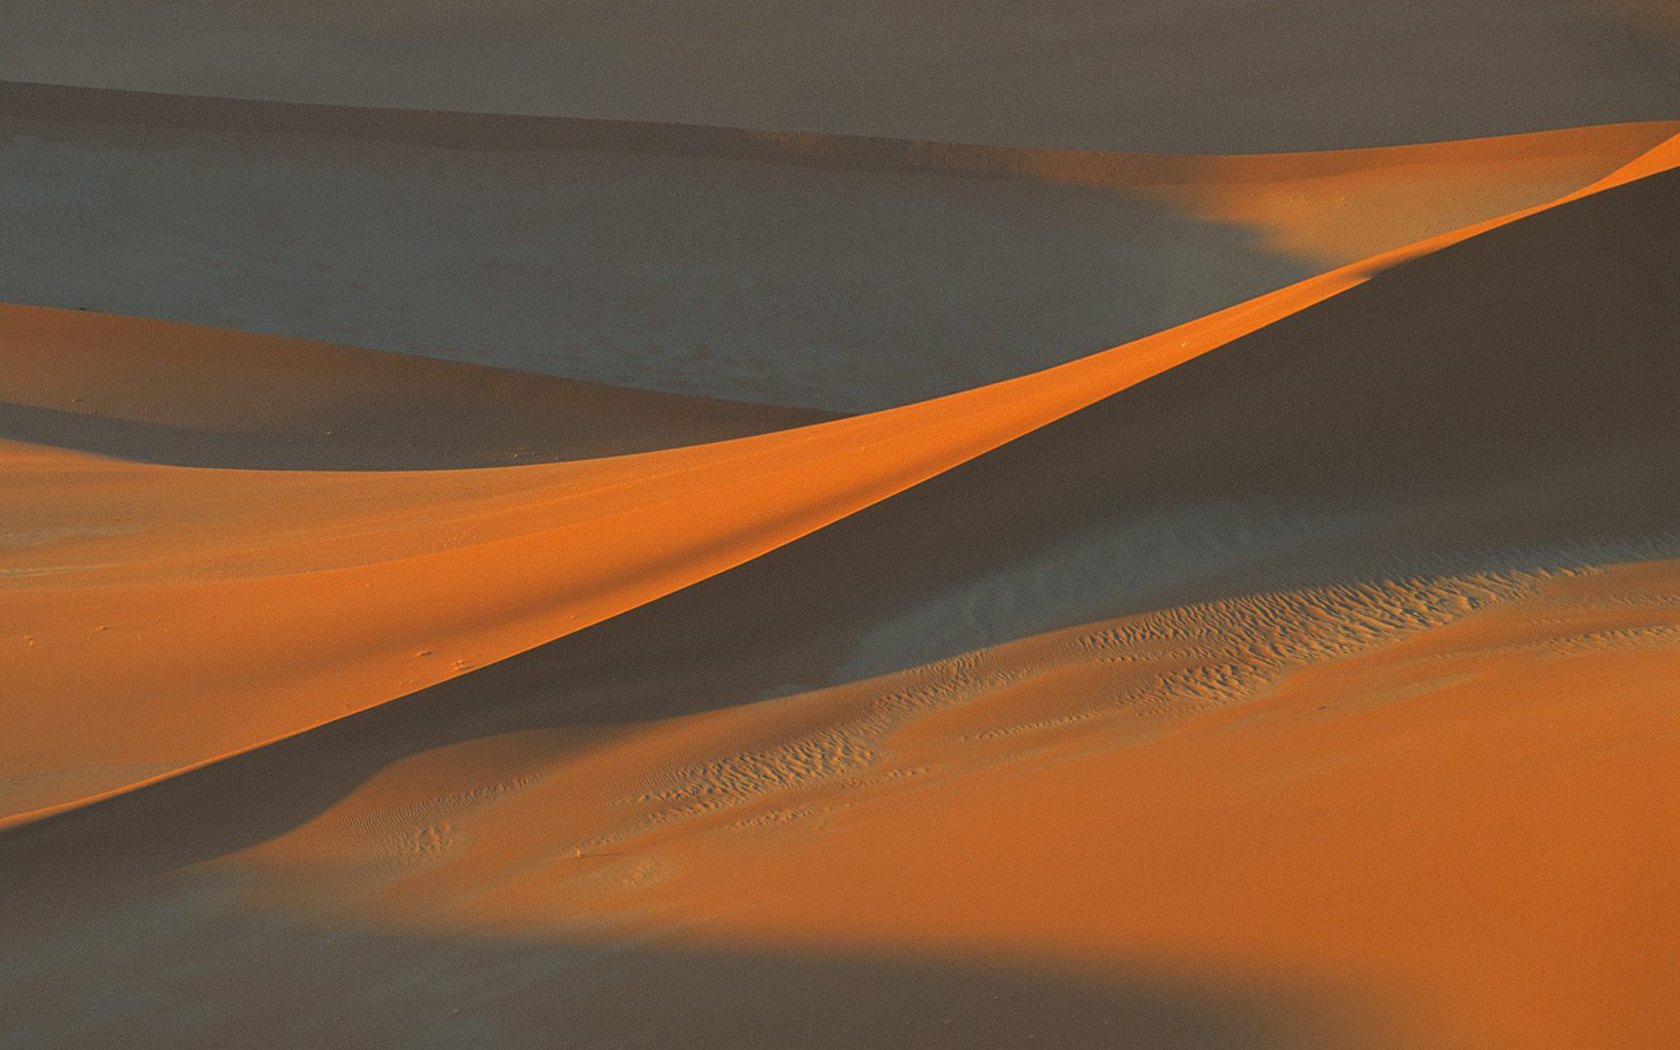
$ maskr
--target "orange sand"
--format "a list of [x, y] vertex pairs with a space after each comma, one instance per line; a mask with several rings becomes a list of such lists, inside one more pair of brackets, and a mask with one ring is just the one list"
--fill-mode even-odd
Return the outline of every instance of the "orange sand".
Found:
[[[901, 409], [727, 442], [624, 457], [533, 466], [510, 473], [223, 473], [81, 459], [32, 447], [12, 448], [6, 514], [22, 538], [6, 553], [3, 621], [27, 626], [15, 638], [13, 729], [0, 754], [14, 774], [77, 770], [78, 788], [10, 803], [11, 821], [120, 786], [106, 769], [190, 767], [303, 729], [531, 648], [741, 563], [1091, 403], [1359, 283], [1389, 262], [1379, 256], [1126, 346], [1033, 375]], [[1404, 248], [1396, 259], [1437, 250], [1506, 218]]]
[[[1680, 1029], [1665, 986], [1679, 940], [1675, 779], [1680, 568], [1604, 550], [1592, 564], [1466, 569], [1256, 592], [1229, 580], [1219, 598], [1042, 635], [860, 683], [664, 717], [635, 708], [496, 731], [496, 692], [473, 693], [473, 671], [645, 605], [764, 555], [1195, 358], [1301, 318], [1369, 282], [1376, 325], [1405, 324], [1403, 267], [1557, 208], [1588, 221], [1628, 190], [1672, 190], [1680, 137], [1651, 143], [1649, 128], [1580, 135], [1615, 147], [1562, 151], [1546, 178], [1594, 182], [1557, 199], [1431, 236], [1145, 339], [1039, 373], [899, 409], [765, 433], [770, 415], [569, 385], [518, 387], [533, 414], [561, 406], [592, 421], [581, 446], [547, 428], [478, 430], [450, 365], [403, 373], [401, 418], [444, 398], [462, 421], [426, 453], [496, 458], [510, 445], [567, 461], [473, 470], [247, 470], [129, 462], [21, 440], [0, 444], [0, 657], [6, 669], [1, 887], [48, 1017], [92, 1016], [73, 996], [176, 952], [215, 972], [232, 942], [190, 917], [158, 932], [133, 915], [223, 913], [223, 924], [312, 921], [460, 945], [533, 944], [584, 953], [598, 996], [548, 1013], [515, 982], [408, 1013], [305, 995], [310, 941], [272, 933], [289, 973], [261, 993], [279, 1046], [294, 1014], [326, 1011], [364, 1037], [413, 1021], [438, 1031], [468, 1009], [601, 1045], [636, 1026], [650, 1044], [700, 1039], [712, 1014], [665, 1016], [650, 997], [685, 1003], [690, 973], [668, 990], [657, 952], [745, 959], [821, 951], [839, 956], [981, 960], [1102, 986], [1138, 969], [1201, 988], [1262, 987], [1284, 1019], [1246, 1043], [1227, 1025], [1225, 1047], [1608, 1047], [1665, 1045]], [[7, 401], [290, 449], [408, 368], [369, 354], [157, 325], [16, 309]], [[1229, 208], [1330, 259], [1437, 206], [1396, 177], [1368, 175], [1353, 233], [1318, 233], [1340, 190], [1297, 212], [1281, 197], [1185, 193], [1194, 207]], [[1023, 1027], [918, 1036], [930, 1045], [1000, 1045], [1078, 1023], [1049, 1045], [1179, 1045], [1103, 998], [1081, 1010], [1017, 1013]], [[480, 731], [389, 755], [362, 726], [426, 720], [425, 697], [379, 706], [454, 678]], [[827, 1027], [822, 995], [790, 1008], [812, 1045], [899, 1045], [934, 999], [883, 1009], [883, 1028]], [[248, 387], [235, 372], [199, 391], [179, 384], [224, 344], [242, 356], [347, 362], [342, 387], [287, 368]], [[285, 808], [298, 787], [241, 776], [330, 754], [351, 757], [314, 803]], [[135, 1006], [99, 1032], [132, 1044], [167, 1045], [177, 1016]], [[115, 944], [89, 953], [46, 929], [98, 901]], [[1626, 454], [1635, 480], [1653, 476], [1636, 453], [1613, 443], [1567, 451], [1611, 478]], [[62, 346], [104, 363], [102, 384], [59, 364]], [[357, 416], [350, 436], [377, 450], [378, 413]], [[1464, 159], [1466, 180], [1498, 185], [1495, 162]], [[486, 374], [472, 395], [499, 398], [513, 380]], [[744, 1042], [788, 1046], [786, 1030], [742, 1033]], [[235, 878], [250, 890], [232, 904], [208, 904]], [[1497, 405], [1489, 427], [1522, 413]]]

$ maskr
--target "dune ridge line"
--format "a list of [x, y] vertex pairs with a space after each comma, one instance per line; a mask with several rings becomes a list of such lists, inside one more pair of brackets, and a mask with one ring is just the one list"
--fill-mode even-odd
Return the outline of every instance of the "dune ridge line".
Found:
[[[734, 567], [1201, 354], [1355, 287], [1383, 269], [1597, 192], [1680, 166], [1680, 136], [1674, 136], [1611, 174], [1564, 197], [1387, 252], [1143, 339], [1027, 376], [883, 412], [701, 447], [635, 454], [595, 463], [585, 498], [611, 489], [610, 506], [576, 511], [570, 523], [544, 526], [556, 501], [547, 497], [514, 514], [505, 536], [394, 560], [441, 567], [419, 593], [453, 594], [457, 580], [521, 563], [528, 578], [516, 601], [498, 596], [501, 618], [484, 625], [477, 608], [458, 608], [452, 619], [476, 666], [506, 658]], [[229, 749], [157, 776], [0, 818], [0, 829], [14, 830], [153, 784], [346, 717], [345, 711]], [[351, 594], [358, 575], [392, 563], [389, 557], [301, 575], [329, 588], [312, 596]], [[547, 470], [537, 487], [566, 501], [575, 488], [575, 463], [500, 471], [526, 481]], [[585, 574], [553, 548], [565, 541], [597, 545], [608, 554]], [[293, 667], [279, 694], [319, 687], [324, 669]], [[363, 687], [389, 700], [395, 682], [389, 671], [364, 671]], [[92, 579], [55, 591], [62, 603], [102, 590]], [[660, 526], [671, 520], [700, 521], [700, 535], [672, 535]], [[359, 603], [388, 604], [377, 595], [350, 602], [339, 614], [355, 618]], [[402, 694], [454, 675], [404, 680]], [[231, 582], [266, 586], [292, 575]], [[397, 634], [420, 625], [398, 623]]]

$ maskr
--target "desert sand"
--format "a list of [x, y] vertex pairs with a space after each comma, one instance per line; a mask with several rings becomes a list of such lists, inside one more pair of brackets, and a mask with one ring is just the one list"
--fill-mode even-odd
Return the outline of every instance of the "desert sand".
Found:
[[93, 310], [322, 340], [691, 395], [847, 412], [886, 408], [999, 381], [1135, 339], [1385, 250], [1552, 199], [1600, 176], [1678, 130], [1662, 121], [1411, 147], [1234, 157], [1028, 149], [677, 125], [291, 105], [0, 83], [0, 189], [17, 245], [0, 274], [0, 301]]
[[[1578, 73], [1512, 111], [1457, 111], [1485, 137], [1408, 144], [1403, 104], [1387, 146], [1325, 110], [1300, 118], [1342, 150], [1214, 154], [1122, 152], [1055, 126], [1013, 143], [910, 113], [904, 125], [823, 126], [795, 92], [780, 111], [592, 109], [526, 119], [320, 106], [276, 86], [286, 55], [238, 64], [246, 83], [171, 81], [161, 40], [97, 82], [178, 93], [0, 87], [0, 192], [22, 235], [1, 276], [0, 477], [0, 1046], [1133, 1047], [1172, 1050], [1446, 1050], [1661, 1047], [1680, 1038], [1672, 981], [1680, 929], [1680, 126], [1651, 83], [1661, 66], [1614, 64], [1585, 24], [1664, 38], [1659, 9], [1559, 2], [1552, 22], [1488, 9], [1473, 32], [1555, 32]], [[296, 38], [344, 102], [462, 104], [470, 53], [417, 101], [395, 80], [345, 93], [330, 18]], [[1205, 5], [1139, 5], [1169, 36]], [[180, 93], [204, 87], [287, 100], [250, 103]], [[436, 45], [392, 26], [416, 61]]]

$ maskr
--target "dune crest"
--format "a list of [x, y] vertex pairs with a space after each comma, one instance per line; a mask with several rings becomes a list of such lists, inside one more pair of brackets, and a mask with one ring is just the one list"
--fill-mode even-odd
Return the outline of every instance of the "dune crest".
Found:
[[[1540, 206], [1455, 231], [1295, 285], [1163, 333], [1037, 374], [903, 408], [716, 444], [605, 459], [486, 471], [391, 474], [234, 473], [115, 463], [12, 444], [7, 452], [7, 517], [25, 526], [8, 547], [0, 605], [7, 622], [29, 625], [15, 646], [11, 735], [0, 756], [22, 779], [68, 769], [85, 771], [83, 790], [14, 788], [6, 823], [25, 823], [128, 786], [123, 770], [160, 765], [182, 770], [282, 738], [542, 644], [742, 563], [1152, 376], [1357, 286], [1383, 269], [1545, 210]], [[1564, 204], [1680, 164], [1680, 139], [1559, 202]]]

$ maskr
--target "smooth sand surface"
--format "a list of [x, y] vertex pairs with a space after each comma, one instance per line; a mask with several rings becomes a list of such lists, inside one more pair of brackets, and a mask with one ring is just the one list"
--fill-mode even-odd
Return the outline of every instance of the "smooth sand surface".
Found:
[[1249, 158], [1008, 149], [698, 127], [296, 106], [0, 84], [0, 213], [11, 247], [0, 267], [0, 301], [88, 309], [330, 341], [677, 393], [846, 412], [882, 409], [1009, 378], [1159, 331], [1342, 264], [1570, 192], [1674, 133], [1674, 124], [1636, 124], [1411, 147]]
[[270, 6], [183, 0], [58, 0], [50, 4], [13, 4], [0, 45], [0, 68], [9, 77], [60, 83], [283, 100], [600, 117], [865, 134], [1024, 146], [1224, 152], [1325, 149], [1475, 137], [1599, 123], [1673, 118], [1680, 84], [1680, 25], [1668, 0], [1422, 0], [1391, 4], [1344, 0], [1238, 3], [1227, 0], [1062, 0], [1031, 6], [994, 0], [924, 9], [878, 0], [838, 6], [813, 0], [773, 4], [496, 0], [472, 4], [310, 0]]
[[[0, 976], [13, 1003], [0, 1034], [24, 1045], [851, 1046], [1144, 1046], [1191, 1050], [1663, 1046], [1680, 1028], [1667, 985], [1679, 936], [1675, 679], [1680, 663], [1677, 310], [1680, 136], [1597, 163], [1561, 198], [1423, 237], [1101, 353], [902, 408], [702, 444], [485, 470], [246, 470], [115, 459], [42, 435], [0, 444], [0, 658], [6, 667]], [[370, 363], [378, 387], [410, 392], [402, 359], [55, 312], [13, 310], [43, 348], [9, 383], [76, 403], [50, 352], [132, 324], [153, 352], [274, 349]], [[181, 370], [99, 392], [151, 424], [208, 428], [239, 448], [240, 384], [202, 400], [180, 393]], [[253, 427], [274, 454], [313, 447], [314, 410], [288, 406]], [[358, 440], [371, 449], [398, 417], [368, 416]], [[438, 448], [496, 447], [465, 425]], [[415, 399], [446, 381], [428, 363], [414, 370]], [[622, 441], [667, 441], [626, 415]], [[735, 410], [680, 402], [706, 426]], [[269, 381], [280, 398], [305, 396], [291, 372]]]
[[77, 450], [115, 458], [188, 466], [308, 470], [407, 470], [489, 466], [606, 456], [705, 443], [819, 422], [826, 414], [633, 390], [350, 347], [91, 312], [0, 304], [0, 439]]
[[[0, 597], [21, 632], [13, 733], [5, 753], [17, 779], [10, 814], [47, 810], [130, 782], [129, 770], [150, 766], [183, 768], [265, 742], [535, 646], [727, 569], [1160, 372], [1356, 286], [1389, 263], [1378, 260], [1339, 269], [1167, 332], [1033, 375], [890, 411], [733, 441], [599, 460], [552, 463], [505, 472], [330, 473], [191, 470], [98, 459], [34, 445], [9, 446], [8, 519], [16, 524], [4, 568], [12, 584]], [[1395, 260], [1439, 250], [1476, 231], [1470, 228], [1401, 250]], [[236, 682], [252, 690], [231, 712], [212, 718]], [[65, 769], [82, 770], [86, 786], [61, 787]], [[122, 674], [91, 674], [102, 659]]]

